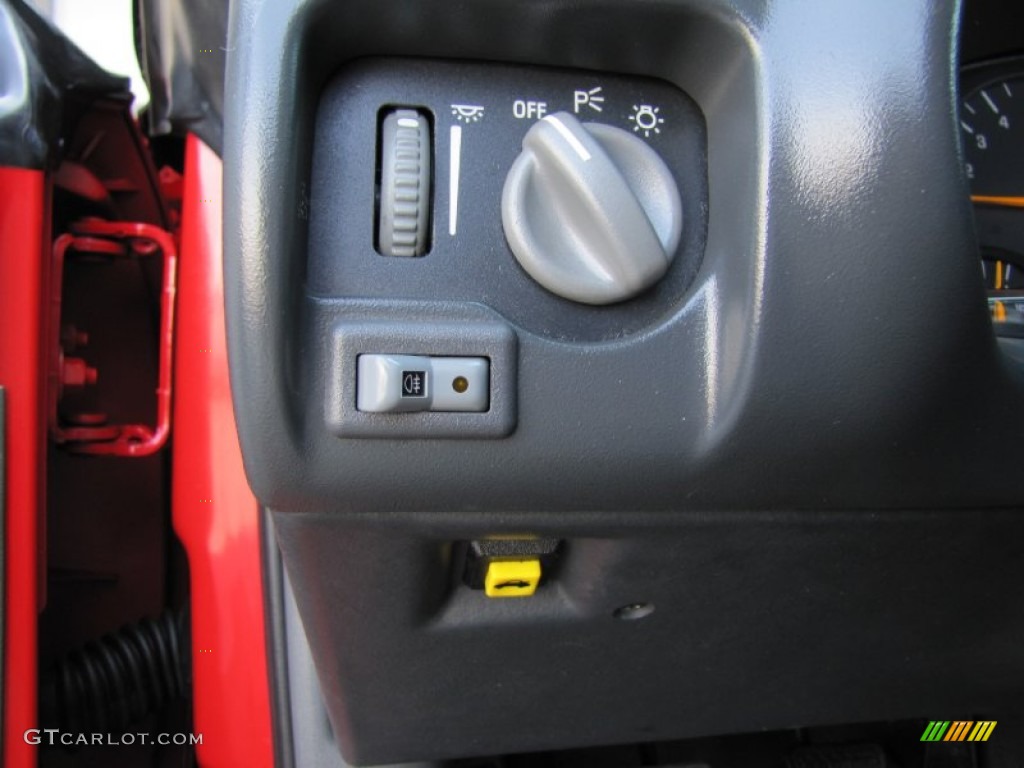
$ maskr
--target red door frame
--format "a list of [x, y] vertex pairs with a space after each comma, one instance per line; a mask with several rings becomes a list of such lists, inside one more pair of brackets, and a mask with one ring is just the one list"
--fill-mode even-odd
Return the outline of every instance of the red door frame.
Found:
[[[200, 765], [212, 768], [241, 765], [270, 768], [273, 763], [258, 507], [245, 478], [236, 434], [228, 379], [221, 249], [221, 160], [194, 136], [187, 137], [181, 236], [176, 350], [172, 505], [174, 526], [189, 555], [192, 598], [194, 731], [203, 737], [197, 749]], [[37, 627], [42, 600], [39, 547], [45, 507], [45, 327], [49, 217], [45, 175], [40, 171], [4, 167], [0, 169], [0, 377], [6, 396], [5, 474], [5, 612], [2, 764], [8, 768], [30, 768], [36, 764], [36, 749], [24, 739], [25, 730], [37, 727]]]
[[194, 729], [204, 737], [197, 754], [203, 768], [232, 767], [271, 768], [273, 760], [260, 547], [259, 508], [245, 478], [234, 419], [228, 373], [222, 268], [222, 166], [220, 158], [194, 135], [188, 135], [186, 146], [179, 270], [173, 418], [173, 481], [172, 500], [174, 527], [189, 556], [192, 608]]
[[5, 167], [0, 168], [0, 245], [0, 386], [4, 386], [6, 399], [5, 476], [5, 589], [3, 725], [3, 764], [9, 768], [28, 768], [36, 764], [36, 749], [23, 738], [26, 730], [37, 726], [37, 645], [38, 615], [42, 603], [39, 549], [45, 506], [45, 357], [43, 353], [49, 224], [45, 175], [42, 171]]

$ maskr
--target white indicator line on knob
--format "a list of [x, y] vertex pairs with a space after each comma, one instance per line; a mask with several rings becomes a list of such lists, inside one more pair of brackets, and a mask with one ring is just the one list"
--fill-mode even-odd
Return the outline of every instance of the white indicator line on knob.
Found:
[[450, 169], [449, 192], [449, 234], [453, 237], [457, 232], [458, 204], [461, 166], [461, 152], [462, 128], [458, 126], [450, 126]]
[[554, 126], [558, 132], [567, 142], [584, 162], [591, 160], [591, 155], [583, 145], [571, 131], [555, 116], [550, 115], [543, 118], [544, 121], [548, 122]]

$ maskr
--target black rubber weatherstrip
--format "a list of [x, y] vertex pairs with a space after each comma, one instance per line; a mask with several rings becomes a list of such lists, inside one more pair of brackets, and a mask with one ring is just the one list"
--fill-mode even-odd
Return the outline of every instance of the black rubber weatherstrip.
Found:
[[274, 533], [273, 523], [269, 511], [260, 507], [260, 527], [261, 555], [264, 591], [264, 623], [266, 630], [266, 645], [273, 739], [274, 761], [275, 768], [294, 768], [295, 764], [289, 690], [283, 570], [280, 553]]

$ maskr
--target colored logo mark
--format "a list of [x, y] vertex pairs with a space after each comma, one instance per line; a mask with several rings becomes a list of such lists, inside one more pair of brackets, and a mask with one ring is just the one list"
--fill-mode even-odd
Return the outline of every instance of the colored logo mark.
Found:
[[955, 742], [981, 742], [988, 741], [998, 721], [930, 721], [921, 737], [921, 742], [936, 742], [940, 741]]

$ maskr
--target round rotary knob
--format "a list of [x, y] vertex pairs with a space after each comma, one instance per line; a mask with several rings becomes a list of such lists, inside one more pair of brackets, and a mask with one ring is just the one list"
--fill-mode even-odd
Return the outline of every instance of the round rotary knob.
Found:
[[602, 124], [582, 123], [566, 112], [549, 115], [530, 128], [523, 140], [523, 150], [508, 173], [502, 195], [502, 219], [506, 237], [517, 260], [534, 279], [551, 292], [574, 301], [595, 305], [612, 304], [635, 296], [658, 281], [666, 273], [679, 244], [683, 223], [682, 203], [672, 173], [658, 154], [639, 138], [623, 130]]

